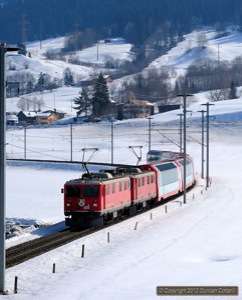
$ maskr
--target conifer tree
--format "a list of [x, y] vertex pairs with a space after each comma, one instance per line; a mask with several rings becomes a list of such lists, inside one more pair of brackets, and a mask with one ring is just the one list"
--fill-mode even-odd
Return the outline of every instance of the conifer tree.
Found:
[[90, 89], [87, 87], [83, 87], [81, 92], [79, 92], [80, 96], [73, 99], [74, 103], [76, 106], [77, 107], [73, 107], [76, 111], [77, 109], [77, 116], [81, 115], [83, 112], [86, 117], [90, 111], [92, 106], [90, 94]]
[[94, 93], [92, 98], [93, 110], [93, 115], [96, 116], [100, 116], [104, 115], [108, 113], [110, 108], [110, 104], [109, 93], [106, 81], [102, 73], [100, 73], [98, 78], [94, 87]]
[[229, 94], [229, 99], [236, 99], [238, 98], [237, 94], [236, 85], [235, 87], [235, 82], [232, 80], [231, 82]]
[[45, 80], [44, 75], [46, 75], [41, 72], [38, 79], [37, 84], [37, 88], [41, 91], [39, 92], [43, 92], [45, 85]]
[[70, 69], [71, 68], [66, 68], [64, 71], [64, 83], [67, 87], [68, 85], [72, 86], [74, 83], [74, 81], [72, 73]]

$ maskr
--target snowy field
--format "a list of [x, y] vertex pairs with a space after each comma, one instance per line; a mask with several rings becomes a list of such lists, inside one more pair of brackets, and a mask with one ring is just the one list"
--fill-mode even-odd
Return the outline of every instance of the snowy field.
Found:
[[[241, 294], [242, 286], [242, 235], [241, 230], [242, 190], [241, 179], [242, 161], [240, 155], [242, 151], [242, 99], [217, 102], [210, 109], [210, 167], [211, 185], [207, 190], [205, 180], [201, 178], [201, 115], [198, 111], [206, 108], [200, 105], [207, 103], [206, 93], [195, 95], [188, 109], [193, 112], [187, 116], [187, 152], [194, 158], [197, 186], [187, 194], [187, 204], [183, 204], [182, 196], [168, 204], [166, 214], [164, 206], [152, 210], [152, 220], [149, 212], [117, 225], [49, 252], [29, 261], [6, 270], [6, 288], [9, 292], [5, 299], [31, 300], [60, 300], [64, 299], [83, 300], [141, 299], [146, 300], [157, 299], [156, 286], [238, 286]], [[7, 179], [6, 212], [7, 221], [17, 221], [34, 225], [46, 225], [39, 229], [31, 229], [5, 241], [7, 247], [26, 240], [32, 239], [47, 233], [64, 227], [63, 196], [60, 191], [66, 181], [80, 176], [82, 171], [80, 165], [47, 164], [19, 163], [8, 162], [6, 175]], [[67, 160], [71, 158], [70, 135], [70, 125], [42, 128], [28, 128], [26, 132], [26, 149], [23, 129], [7, 130], [7, 158], [29, 158]], [[114, 162], [132, 164], [137, 164], [137, 158], [130, 150], [130, 146], [136, 147], [143, 146], [141, 163], [145, 162], [145, 155], [148, 149], [148, 119], [143, 120], [130, 120], [114, 123]], [[73, 160], [81, 161], [83, 154], [81, 149], [95, 147], [100, 148], [91, 161], [111, 163], [111, 123], [103, 122], [99, 124], [86, 124], [73, 126]], [[179, 114], [181, 110], [153, 116], [151, 130], [151, 147], [155, 149], [180, 151], [176, 145], [179, 141]], [[69, 93], [75, 90], [64, 88], [50, 95], [49, 106], [71, 107]], [[223, 59], [228, 54], [240, 55], [241, 35], [232, 35], [220, 48]], [[178, 57], [179, 46], [169, 57], [169, 63], [179, 70]], [[14, 276], [19, 277], [18, 294], [13, 294]], [[7, 107], [16, 108], [17, 98], [7, 99]], [[240, 299], [241, 296], [224, 296], [222, 294], [215, 299]], [[173, 297], [163, 296], [162, 299], [188, 299], [184, 296]], [[81, 248], [85, 244], [85, 257], [81, 259]], [[191, 60], [183, 57], [182, 68]], [[56, 274], [52, 273], [52, 264], [56, 263]], [[107, 232], [110, 232], [111, 242], [107, 243]], [[208, 300], [214, 299], [215, 296], [206, 296]], [[216, 43], [211, 38], [210, 46]], [[230, 41], [232, 51], [228, 51]], [[137, 221], [139, 226], [134, 230]], [[85, 158], [91, 154], [87, 152]]]
[[[206, 190], [205, 180], [201, 178], [201, 145], [197, 142], [187, 142], [187, 151], [194, 159], [196, 169], [197, 187], [187, 194], [187, 204], [181, 206], [182, 196], [168, 204], [168, 214], [162, 206], [152, 211], [152, 219], [148, 213], [55, 250], [6, 271], [6, 284], [10, 293], [7, 299], [75, 299], [156, 299], [156, 286], [237, 286], [241, 288], [242, 270], [242, 236], [240, 231], [242, 202], [241, 172], [242, 164], [240, 154], [242, 150], [241, 135], [241, 120], [234, 119], [234, 113], [222, 115], [219, 105], [214, 106], [213, 113], [216, 113], [216, 106], [220, 114], [216, 120], [210, 124], [210, 175], [212, 179], [212, 186]], [[9, 162], [7, 169], [7, 218], [35, 224], [52, 225], [7, 240], [7, 247], [64, 226], [63, 201], [60, 191], [65, 181], [80, 176], [81, 172], [79, 166], [67, 167], [60, 164], [55, 167], [48, 165], [42, 167], [38, 165], [17, 165]], [[133, 144], [139, 145], [142, 139], [145, 150], [148, 145], [148, 134], [147, 121], [139, 120], [136, 127], [134, 122], [125, 125], [125, 136], [120, 134], [114, 144], [114, 160], [124, 163], [136, 163], [136, 157], [127, 149], [131, 138]], [[152, 130], [152, 148], [178, 150], [174, 144], [163, 141], [161, 136], [156, 131], [154, 126]], [[200, 140], [200, 119], [191, 121], [193, 136]], [[14, 276], [19, 276], [19, 291], [17, 295], [13, 294]], [[85, 257], [81, 258], [81, 244], [85, 244], [86, 252]], [[94, 125], [89, 125], [88, 132], [101, 130]], [[110, 162], [110, 145], [106, 152], [105, 161]], [[111, 232], [111, 241], [107, 244], [107, 231]], [[56, 273], [52, 274], [52, 263], [56, 263]], [[100, 137], [98, 133], [93, 142], [99, 143]], [[221, 295], [216, 299], [228, 299]], [[107, 124], [98, 124], [102, 127], [107, 128]], [[133, 230], [137, 221], [138, 229]], [[76, 130], [86, 128], [81, 125]], [[154, 122], [158, 124], [158, 115]], [[178, 299], [186, 299], [180, 295]], [[238, 297], [229, 297], [230, 300]]]

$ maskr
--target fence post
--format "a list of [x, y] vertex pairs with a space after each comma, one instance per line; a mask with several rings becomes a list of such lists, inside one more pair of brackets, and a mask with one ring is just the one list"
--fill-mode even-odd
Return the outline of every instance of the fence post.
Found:
[[54, 262], [53, 265], [52, 273], [55, 273], [56, 266]]
[[137, 230], [138, 222], [136, 222], [134, 230]]
[[15, 295], [18, 291], [17, 284], [18, 286], [18, 276], [15, 276], [14, 285], [14, 293]]
[[82, 248], [82, 256], [81, 256], [83, 259], [85, 250], [85, 245], [83, 243]]

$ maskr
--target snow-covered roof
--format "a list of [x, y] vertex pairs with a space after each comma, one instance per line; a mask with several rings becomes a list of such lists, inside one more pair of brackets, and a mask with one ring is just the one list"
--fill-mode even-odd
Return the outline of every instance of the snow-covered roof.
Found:
[[143, 100], [129, 100], [129, 102], [124, 105], [130, 105], [145, 106], [153, 106], [155, 105], [151, 103], [151, 102]]
[[36, 116], [36, 112], [30, 111], [22, 111], [23, 114], [27, 117], [35, 117]]
[[51, 112], [38, 112], [36, 115], [36, 117], [49, 117], [51, 114]]

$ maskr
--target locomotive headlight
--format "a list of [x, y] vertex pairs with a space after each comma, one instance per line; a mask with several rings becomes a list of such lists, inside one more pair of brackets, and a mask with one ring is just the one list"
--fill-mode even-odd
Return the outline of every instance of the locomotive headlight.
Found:
[[72, 204], [68, 202], [66, 205], [68, 207], [72, 206], [70, 205]]
[[97, 207], [98, 206], [96, 202], [94, 202], [93, 205], [93, 207]]
[[82, 207], [85, 205], [85, 199], [79, 199], [78, 204], [81, 208]]

